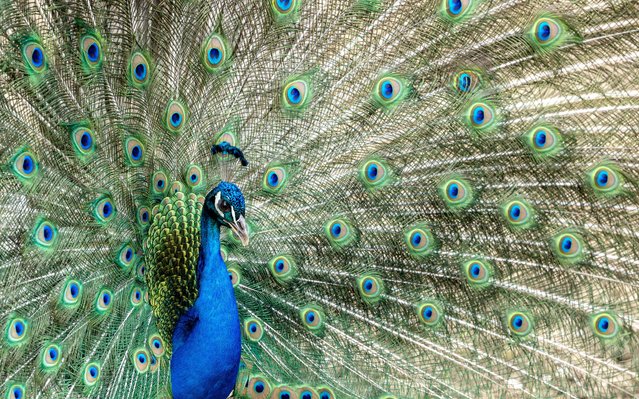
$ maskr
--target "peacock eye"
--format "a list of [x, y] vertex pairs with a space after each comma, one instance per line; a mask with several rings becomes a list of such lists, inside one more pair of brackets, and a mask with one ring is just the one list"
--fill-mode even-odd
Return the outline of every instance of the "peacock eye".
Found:
[[229, 203], [227, 202], [228, 201], [222, 200], [220, 204], [220, 210], [224, 213], [230, 212], [231, 208]]

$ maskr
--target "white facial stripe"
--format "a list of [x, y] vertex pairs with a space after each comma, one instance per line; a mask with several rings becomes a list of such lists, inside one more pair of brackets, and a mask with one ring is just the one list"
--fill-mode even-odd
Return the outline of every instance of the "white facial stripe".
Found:
[[236, 222], [237, 220], [235, 214], [234, 207], [231, 206], [231, 210], [233, 221]]
[[219, 205], [221, 201], [221, 192], [219, 192], [216, 194], [215, 201], [215, 208], [218, 213], [221, 217], [224, 217], [224, 213], [220, 211], [219, 206]]

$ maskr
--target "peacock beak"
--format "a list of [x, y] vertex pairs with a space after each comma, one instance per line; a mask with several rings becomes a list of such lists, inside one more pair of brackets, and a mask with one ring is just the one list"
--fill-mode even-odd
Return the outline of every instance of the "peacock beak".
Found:
[[229, 222], [229, 226], [236, 235], [240, 240], [245, 248], [249, 243], [249, 236], [247, 227], [246, 222], [244, 216], [240, 215], [234, 222]]

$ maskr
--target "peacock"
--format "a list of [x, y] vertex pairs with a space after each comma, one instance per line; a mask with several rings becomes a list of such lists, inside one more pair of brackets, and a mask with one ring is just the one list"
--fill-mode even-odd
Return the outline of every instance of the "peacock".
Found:
[[627, 0], [0, 0], [0, 394], [2, 398], [299, 399], [554, 398], [639, 398], [639, 2]]

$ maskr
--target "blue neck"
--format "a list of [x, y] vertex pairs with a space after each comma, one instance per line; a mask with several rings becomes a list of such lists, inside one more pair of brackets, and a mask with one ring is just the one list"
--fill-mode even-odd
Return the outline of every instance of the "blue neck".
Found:
[[234, 387], [238, 371], [241, 348], [240, 323], [232, 284], [225, 264], [220, 254], [220, 226], [203, 211], [201, 226], [201, 242], [197, 275], [199, 291], [199, 295], [193, 306], [179, 320], [174, 331], [172, 343], [173, 351], [171, 366], [172, 391], [175, 399], [190, 398], [225, 399]]

